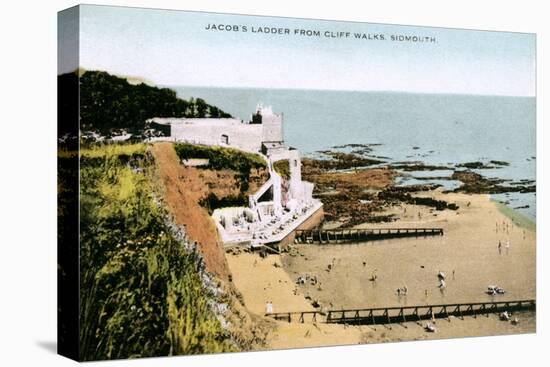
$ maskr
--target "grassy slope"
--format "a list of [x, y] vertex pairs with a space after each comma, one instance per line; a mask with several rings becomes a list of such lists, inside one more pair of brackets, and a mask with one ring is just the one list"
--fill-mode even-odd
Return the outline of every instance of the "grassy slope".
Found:
[[81, 332], [80, 336], [81, 358], [85, 360], [156, 356], [163, 355], [218, 352], [236, 350], [227, 335], [207, 305], [213, 297], [203, 286], [199, 276], [201, 261], [196, 254], [185, 249], [166, 226], [164, 212], [156, 200], [150, 178], [151, 158], [145, 145], [111, 145], [81, 151]]

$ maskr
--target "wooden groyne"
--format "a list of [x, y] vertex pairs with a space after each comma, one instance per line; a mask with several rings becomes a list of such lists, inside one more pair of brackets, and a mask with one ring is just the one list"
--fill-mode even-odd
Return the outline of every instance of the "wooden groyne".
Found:
[[319, 321], [320, 322], [326, 322], [325, 316], [328, 313], [320, 311], [299, 311], [297, 312], [287, 312], [266, 314], [265, 316], [274, 318], [276, 320], [291, 322], [296, 322], [300, 323], [311, 322], [315, 323]]
[[309, 322], [320, 322], [336, 324], [365, 325], [374, 325], [410, 322], [417, 322], [422, 320], [439, 319], [443, 318], [450, 320], [451, 315], [462, 319], [466, 316], [476, 317], [481, 315], [487, 317], [491, 314], [504, 312], [531, 311], [536, 310], [536, 300], [520, 300], [518, 301], [509, 301], [466, 303], [428, 305], [371, 308], [321, 311], [287, 312], [266, 314], [266, 316], [279, 320], [302, 323]]
[[410, 237], [441, 236], [445, 233], [442, 228], [379, 228], [375, 229], [346, 229], [324, 230], [296, 230], [295, 243], [300, 244], [342, 244], [380, 240], [396, 238]]

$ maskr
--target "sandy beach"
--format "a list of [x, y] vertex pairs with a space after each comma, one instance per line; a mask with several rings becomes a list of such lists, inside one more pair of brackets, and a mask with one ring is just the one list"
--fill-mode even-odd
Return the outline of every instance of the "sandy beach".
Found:
[[[330, 309], [471, 302], [497, 300], [514, 300], [535, 298], [535, 233], [519, 227], [501, 213], [487, 195], [448, 194], [435, 193], [434, 197], [459, 204], [460, 209], [456, 211], [447, 210], [438, 212], [419, 206], [406, 205], [396, 210], [406, 213], [404, 219], [381, 225], [364, 225], [360, 227], [442, 227], [445, 232], [444, 236], [397, 239], [360, 244], [323, 246], [303, 245], [296, 247], [297, 255], [284, 254], [283, 259], [284, 267], [294, 279], [301, 275], [317, 276], [318, 286], [306, 284], [300, 287], [303, 292]], [[489, 284], [505, 288], [506, 294], [490, 296], [484, 292]], [[440, 289], [437, 274], [441, 271], [446, 274], [446, 289]], [[396, 290], [407, 286], [407, 296], [398, 296]], [[377, 276], [376, 282], [368, 281], [374, 271]], [[333, 260], [334, 265], [330, 271], [326, 269]]]
[[[260, 316], [265, 310], [265, 302], [271, 301], [275, 312], [313, 310], [312, 302], [317, 301], [323, 309], [341, 309], [389, 306], [532, 299], [536, 297], [535, 267], [536, 261], [535, 232], [521, 220], [503, 214], [488, 195], [459, 194], [431, 191], [416, 194], [455, 203], [460, 207], [457, 211], [449, 210], [437, 211], [423, 206], [403, 205], [390, 208], [389, 211], [400, 218], [392, 223], [362, 225], [357, 227], [442, 227], [445, 232], [444, 236], [397, 239], [349, 245], [296, 245], [287, 253], [261, 258], [254, 254], [226, 255], [235, 286], [242, 293], [247, 310]], [[518, 313], [519, 325], [500, 321], [497, 316], [444, 320], [437, 320], [438, 333], [428, 333], [416, 323], [387, 326], [350, 326], [277, 322], [269, 342], [272, 348], [280, 348], [409, 340], [535, 332], [535, 313]], [[306, 275], [317, 278], [317, 284], [296, 285], [296, 278]], [[496, 285], [505, 289], [505, 294], [491, 296], [485, 293], [488, 285]], [[437, 274], [441, 271], [446, 274], [446, 289], [440, 289]], [[407, 295], [398, 295], [396, 289], [407, 287]], [[369, 281], [374, 271], [377, 275], [377, 281]]]

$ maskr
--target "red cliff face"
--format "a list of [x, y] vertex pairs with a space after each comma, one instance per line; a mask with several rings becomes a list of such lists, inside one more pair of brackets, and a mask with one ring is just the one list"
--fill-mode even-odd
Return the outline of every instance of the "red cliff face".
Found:
[[229, 271], [221, 242], [218, 238], [215, 226], [206, 210], [199, 205], [199, 201], [203, 196], [205, 186], [201, 176], [201, 171], [193, 167], [185, 167], [179, 163], [179, 159], [170, 143], [160, 143], [152, 145], [152, 151], [158, 172], [158, 177], [163, 189], [164, 202], [178, 225], [185, 227], [188, 237], [198, 243], [198, 249], [203, 257], [207, 270], [222, 279], [228, 279]]
[[[188, 236], [192, 242], [196, 241], [200, 252], [203, 257], [208, 271], [217, 275], [220, 279], [227, 280], [230, 272], [226, 260], [222, 243], [218, 236], [215, 225], [207, 210], [200, 205], [200, 201], [212, 193], [221, 198], [239, 195], [240, 191], [238, 179], [238, 172], [229, 169], [213, 170], [186, 166], [182, 165], [171, 143], [157, 143], [152, 146], [152, 153], [154, 157], [159, 181], [162, 188], [164, 202], [178, 225], [185, 227]], [[253, 169], [250, 174], [249, 181], [249, 187], [246, 194], [254, 193], [268, 178], [267, 171], [262, 169]]]

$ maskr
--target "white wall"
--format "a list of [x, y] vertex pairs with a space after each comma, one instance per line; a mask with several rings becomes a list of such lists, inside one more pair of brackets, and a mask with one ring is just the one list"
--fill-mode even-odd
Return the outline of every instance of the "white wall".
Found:
[[[218, 120], [210, 122], [206, 119], [197, 123], [176, 123], [171, 126], [171, 136], [177, 141], [183, 141], [202, 144], [213, 145], [220, 145], [238, 148], [244, 150], [254, 152], [259, 152], [261, 148], [262, 134], [262, 125], [242, 124], [240, 122], [234, 123], [219, 123]], [[222, 134], [228, 135], [229, 145], [222, 144]], [[239, 120], [230, 120], [234, 122]]]
[[284, 141], [283, 132], [283, 123], [282, 116], [274, 114], [270, 115], [262, 115], [263, 134], [262, 141]]

